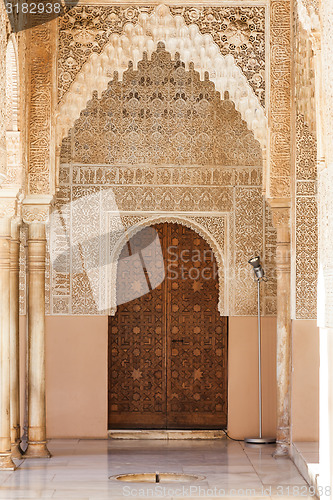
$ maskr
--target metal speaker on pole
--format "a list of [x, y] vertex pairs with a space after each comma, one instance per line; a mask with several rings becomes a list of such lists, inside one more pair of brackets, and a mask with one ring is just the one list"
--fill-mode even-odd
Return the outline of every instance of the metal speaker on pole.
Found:
[[254, 278], [257, 283], [258, 305], [258, 353], [259, 375], [259, 437], [245, 438], [243, 442], [250, 444], [272, 444], [276, 442], [276, 439], [272, 437], [263, 437], [262, 434], [262, 373], [261, 360], [262, 356], [261, 349], [261, 319], [260, 296], [260, 285], [261, 281], [265, 280], [265, 274], [260, 262], [260, 258], [261, 257], [257, 256], [252, 258], [247, 262], [253, 267], [254, 274]]

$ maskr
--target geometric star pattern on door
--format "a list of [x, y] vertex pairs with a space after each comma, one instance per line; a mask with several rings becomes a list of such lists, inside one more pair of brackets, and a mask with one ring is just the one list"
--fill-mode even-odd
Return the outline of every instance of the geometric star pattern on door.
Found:
[[[173, 223], [163, 223], [152, 226], [158, 233], [164, 258], [165, 278], [162, 283], [145, 295], [118, 306], [116, 315], [109, 318], [109, 428], [154, 428], [185, 429], [224, 428], [227, 423], [227, 347], [228, 323], [226, 317], [221, 317], [218, 311], [218, 284], [215, 258], [207, 242], [192, 229]], [[134, 235], [143, 247], [144, 230]], [[128, 275], [122, 276], [120, 267], [117, 278], [118, 286]], [[120, 258], [128, 251], [125, 245]], [[153, 272], [150, 268], [150, 278]]]

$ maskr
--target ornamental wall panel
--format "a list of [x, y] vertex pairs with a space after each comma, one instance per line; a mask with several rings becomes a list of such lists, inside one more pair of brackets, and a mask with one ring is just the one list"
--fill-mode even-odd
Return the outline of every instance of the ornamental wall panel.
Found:
[[317, 319], [317, 290], [318, 268], [318, 208], [317, 185], [317, 158], [315, 84], [315, 72], [314, 55], [311, 38], [302, 26], [299, 15], [299, 10], [295, 14], [295, 93], [296, 99], [295, 122], [295, 168], [294, 199], [295, 257], [294, 261], [295, 283], [295, 319]]
[[[208, 78], [212, 81], [222, 96], [227, 90], [237, 109], [265, 150], [267, 143], [267, 118], [264, 107], [265, 101], [265, 6], [252, 9], [239, 7], [235, 8], [185, 9], [178, 7], [169, 7], [162, 4], [153, 8], [145, 7], [121, 8], [107, 12], [111, 7], [103, 7], [90, 11], [91, 7], [71, 11], [65, 28], [60, 24], [59, 29], [60, 37], [65, 39], [66, 65], [60, 55], [58, 67], [59, 84], [61, 88], [61, 78], [67, 82], [59, 102], [57, 117], [57, 148], [91, 98], [93, 91], [97, 91], [99, 97], [106, 87], [111, 78], [121, 80], [130, 62], [136, 71], [138, 62], [145, 57], [149, 59], [160, 43], [164, 43], [173, 60], [178, 54], [188, 70], [191, 64], [199, 74], [202, 81]], [[112, 22], [118, 15], [127, 17], [127, 21], [116, 26]], [[81, 59], [76, 51], [84, 58], [82, 66], [76, 62]]]
[[[184, 6], [170, 6], [170, 13], [174, 16], [178, 16], [178, 23], [181, 23], [180, 15], [187, 26], [196, 25], [202, 34], [209, 34], [218, 47], [223, 56], [230, 54], [235, 58], [236, 63], [242, 70], [262, 105], [265, 106], [265, 6], [216, 6], [212, 7]], [[140, 21], [139, 16], [143, 14], [145, 19], [154, 11], [155, 7], [147, 5], [143, 6], [77, 6], [69, 11], [67, 15], [60, 18], [59, 25], [58, 87], [58, 97], [60, 102], [68, 91], [76, 76], [93, 53], [99, 54], [114, 34], [123, 35], [126, 23], [136, 24]]]
[[[211, 245], [219, 265], [220, 313], [227, 315], [257, 315], [256, 288], [248, 259], [258, 252], [262, 257], [269, 280], [263, 288], [263, 314], [276, 314], [276, 280], [273, 272], [275, 235], [270, 210], [262, 196], [262, 157], [260, 146], [227, 95], [220, 96], [211, 81], [201, 79], [193, 68], [186, 69], [184, 64], [178, 57], [172, 58], [161, 44], [149, 60], [143, 58], [135, 71], [131, 66], [125, 71], [121, 82], [113, 79], [101, 97], [94, 95], [62, 143], [60, 160], [59, 187], [55, 202], [55, 211], [61, 215], [50, 229], [50, 252], [62, 259], [62, 272], [50, 266], [50, 314], [101, 314], [96, 305], [96, 294], [112, 294], [114, 286], [115, 267], [109, 280], [98, 270], [98, 280], [92, 283], [80, 260], [80, 253], [74, 241], [63, 232], [65, 227], [82, 227], [83, 251], [90, 251], [89, 232], [81, 222], [88, 219], [94, 227], [106, 228], [113, 242], [101, 239], [98, 248], [91, 246], [91, 262], [97, 262], [100, 255], [121, 249], [121, 227], [129, 232], [138, 230], [141, 226], [165, 221], [181, 223], [199, 232]], [[99, 208], [89, 206], [88, 196], [100, 199]], [[115, 202], [108, 207], [107, 197], [111, 187]], [[70, 204], [82, 199], [79, 210], [72, 211]], [[116, 311], [111, 299], [111, 313]]]
[[317, 152], [315, 136], [310, 132], [309, 127], [305, 124], [303, 115], [298, 115], [296, 125], [296, 168], [295, 199], [296, 209], [295, 218], [296, 238], [295, 242], [296, 248], [296, 319], [313, 319], [317, 318], [317, 304], [318, 252], [318, 216], [317, 183]]
[[7, 171], [6, 152], [6, 127], [7, 123], [6, 110], [6, 57], [7, 35], [7, 16], [5, 10], [4, 3], [1, 1], [0, 8], [0, 183], [5, 179]]
[[28, 132], [28, 190], [30, 195], [52, 194], [54, 182], [52, 175], [54, 175], [53, 159], [54, 141], [53, 135], [54, 93], [54, 79], [55, 69], [54, 62], [56, 42], [56, 26], [55, 21], [49, 21], [33, 28], [27, 34], [27, 63], [29, 67], [29, 108], [27, 128]]
[[291, 198], [291, 181], [292, 169], [291, 146], [291, 72], [292, 56], [291, 11], [292, 2], [288, 0], [270, 0], [270, 120], [270, 148], [269, 157], [270, 161], [269, 170], [267, 195], [271, 198]]

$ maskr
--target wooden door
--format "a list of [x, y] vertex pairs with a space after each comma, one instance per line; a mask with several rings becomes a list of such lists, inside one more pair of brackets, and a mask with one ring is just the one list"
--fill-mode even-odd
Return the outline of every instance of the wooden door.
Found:
[[[220, 316], [217, 308], [218, 300], [218, 284], [216, 260], [207, 242], [191, 229], [178, 224], [164, 223], [153, 226], [159, 236], [164, 259], [165, 280], [158, 286], [152, 289], [153, 271], [144, 268], [149, 291], [140, 297], [118, 306], [116, 315], [109, 318], [109, 429], [138, 429], [142, 428], [159, 429], [214, 429], [227, 427], [227, 318]], [[144, 244], [144, 232], [140, 233], [124, 248], [120, 259], [127, 255], [134, 255], [138, 247]], [[127, 274], [124, 268], [117, 276], [118, 283], [126, 284], [125, 289], [133, 284], [134, 277]]]

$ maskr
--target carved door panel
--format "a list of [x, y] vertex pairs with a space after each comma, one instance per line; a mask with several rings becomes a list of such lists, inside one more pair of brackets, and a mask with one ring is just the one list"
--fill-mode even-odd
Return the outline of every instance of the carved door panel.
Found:
[[[192, 230], [181, 225], [165, 223], [153, 226], [159, 235], [164, 257], [165, 278], [162, 284], [138, 298], [119, 306], [115, 317], [109, 317], [109, 428], [129, 428], [210, 429], [226, 427], [227, 421], [227, 319], [218, 314], [218, 290], [217, 267], [214, 255], [205, 240]], [[125, 278], [118, 273], [118, 282]]]
[[[150, 292], [146, 280], [138, 275], [142, 269], [142, 261], [138, 260], [138, 267], [130, 275], [126, 266], [118, 265], [117, 282], [117, 294], [121, 302], [129, 287], [140, 296], [128, 302], [118, 305], [117, 312], [114, 317], [109, 317], [109, 429], [124, 428], [166, 428], [166, 386], [165, 367], [166, 351], [165, 328], [165, 288], [164, 281]], [[135, 255], [138, 249], [146, 247], [144, 239], [146, 233], [141, 230], [123, 249], [119, 259], [119, 263], [130, 255]], [[163, 242], [163, 226], [155, 228]], [[143, 289], [146, 285], [148, 293]]]
[[227, 346], [227, 318], [220, 316], [217, 309], [218, 293], [217, 264], [212, 251], [206, 241], [191, 229], [180, 225], [168, 224], [170, 248], [168, 263], [169, 271], [167, 277], [169, 281], [167, 305], [167, 357], [168, 361], [167, 374], [167, 428], [174, 428], [218, 428], [225, 427], [227, 422], [227, 368], [226, 364]]

